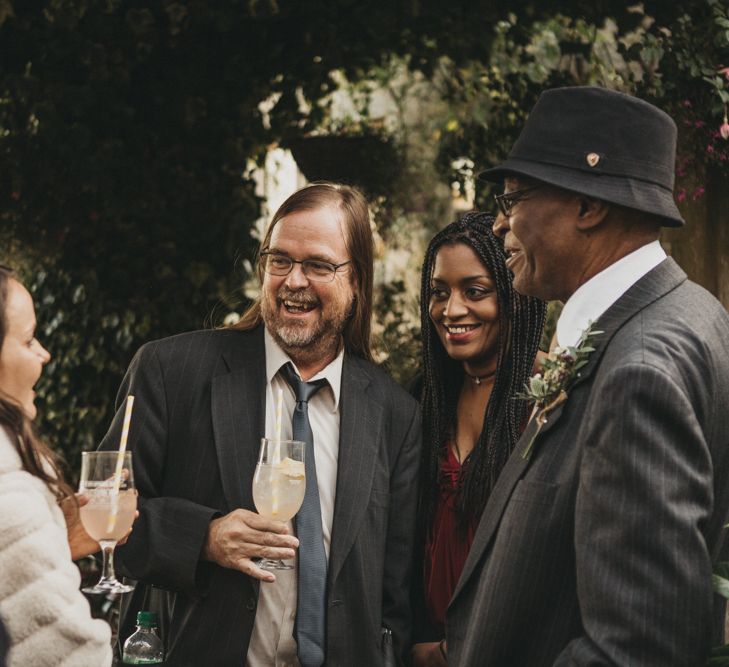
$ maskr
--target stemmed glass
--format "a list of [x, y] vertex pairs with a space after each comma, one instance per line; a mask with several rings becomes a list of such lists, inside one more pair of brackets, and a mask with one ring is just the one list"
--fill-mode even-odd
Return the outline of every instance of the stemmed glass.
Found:
[[104, 451], [102, 452], [83, 452], [79, 492], [89, 497], [89, 503], [80, 508], [80, 518], [87, 533], [101, 545], [103, 554], [103, 566], [100, 580], [96, 585], [81, 589], [86, 593], [97, 593], [112, 594], [129, 592], [134, 588], [117, 581], [114, 570], [113, 553], [117, 542], [128, 533], [134, 520], [137, 503], [137, 493], [135, 488], [132, 467], [132, 452]]
[[[262, 438], [257, 466], [254, 474], [252, 491], [255, 505], [260, 515], [267, 519], [286, 522], [293, 518], [300, 508], [304, 497], [306, 483], [304, 461], [305, 443], [300, 441]], [[279, 559], [262, 559], [257, 565], [261, 568], [271, 570], [292, 570], [294, 566]]]

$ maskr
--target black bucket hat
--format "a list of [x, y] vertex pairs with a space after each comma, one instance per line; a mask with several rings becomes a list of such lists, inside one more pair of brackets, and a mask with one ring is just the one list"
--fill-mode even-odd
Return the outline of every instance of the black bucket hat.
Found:
[[479, 174], [486, 180], [499, 182], [508, 174], [524, 175], [558, 187], [659, 216], [665, 226], [682, 226], [684, 222], [673, 198], [677, 130], [674, 122], [665, 112], [642, 100], [625, 94], [598, 87], [565, 87], [546, 91], [541, 94], [505, 163]]

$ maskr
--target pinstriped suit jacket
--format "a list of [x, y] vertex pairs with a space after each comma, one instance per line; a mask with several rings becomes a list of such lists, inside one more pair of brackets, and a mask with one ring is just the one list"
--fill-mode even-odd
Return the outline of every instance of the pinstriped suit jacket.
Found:
[[[243, 574], [198, 560], [210, 519], [240, 507], [254, 510], [251, 487], [265, 416], [265, 356], [262, 327], [250, 332], [223, 330], [184, 334], [143, 346], [133, 360], [118, 395], [119, 410], [101, 448], [118, 448], [124, 399], [129, 392], [136, 396], [128, 446], [134, 453], [134, 475], [140, 495], [140, 515], [127, 544], [117, 550], [118, 570], [140, 583], [127, 601], [120, 635], [121, 643], [133, 629], [136, 611], [147, 608], [160, 614], [162, 635], [166, 648], [166, 665], [198, 667], [214, 665], [243, 667], [256, 610], [258, 583]], [[417, 403], [378, 368], [359, 359], [345, 356], [342, 379], [339, 461], [328, 578], [327, 665], [379, 665], [382, 624], [390, 628], [399, 651], [407, 645], [410, 621], [408, 592], [420, 444], [420, 418]]]
[[529, 462], [521, 456], [536, 427], [531, 421], [504, 469], [487, 504], [447, 616], [448, 664], [461, 666], [522, 667], [554, 665], [697, 667], [704, 664], [715, 628], [710, 568], [722, 549], [729, 499], [729, 315], [712, 296], [688, 280], [671, 258], [666, 260], [636, 283], [594, 325], [603, 332], [567, 401], [554, 411], [536, 439]]

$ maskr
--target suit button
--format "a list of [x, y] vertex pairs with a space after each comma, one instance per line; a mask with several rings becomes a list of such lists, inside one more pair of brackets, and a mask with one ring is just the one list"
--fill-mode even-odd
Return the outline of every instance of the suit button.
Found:
[[247, 601], [246, 606], [247, 610], [252, 611], [256, 608], [256, 600], [253, 596]]

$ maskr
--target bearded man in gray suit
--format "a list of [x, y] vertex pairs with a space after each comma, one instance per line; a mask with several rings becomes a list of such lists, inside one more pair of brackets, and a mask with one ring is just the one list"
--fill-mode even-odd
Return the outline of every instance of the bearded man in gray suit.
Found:
[[[138, 609], [158, 612], [168, 665], [198, 667], [206, 665], [263, 667], [269, 665], [379, 665], [407, 646], [410, 614], [408, 597], [420, 444], [420, 418], [417, 403], [371, 362], [370, 338], [373, 272], [373, 240], [366, 201], [354, 188], [319, 182], [294, 193], [276, 212], [261, 245], [259, 269], [263, 293], [233, 329], [187, 333], [143, 346], [132, 362], [117, 399], [121, 408], [128, 393], [136, 396], [129, 437], [141, 511], [132, 537], [116, 552], [120, 571], [140, 582], [127, 601], [119, 643], [132, 631]], [[251, 488], [261, 437], [297, 434], [306, 442], [306, 493], [295, 527], [256, 514]], [[259, 568], [258, 558], [291, 559], [297, 556], [297, 569], [272, 572]], [[122, 416], [120, 409], [101, 447], [111, 449], [118, 447]], [[283, 402], [283, 421], [276, 425], [277, 395]]]
[[[487, 178], [505, 182], [494, 231], [503, 237], [515, 288], [526, 295], [566, 302], [557, 326], [558, 348], [531, 390], [540, 397], [529, 424], [489, 498], [447, 615], [447, 662], [457, 666], [522, 667], [556, 665], [694, 667], [704, 665], [711, 642], [721, 638], [721, 605], [712, 597], [711, 568], [723, 550], [729, 502], [729, 318], [723, 307], [703, 289], [692, 283], [659, 244], [660, 227], [684, 225], [673, 199], [676, 126], [665, 113], [639, 99], [600, 88], [580, 87], [546, 91], [540, 98], [505, 163], [485, 173]], [[591, 334], [579, 353], [573, 349], [592, 323]]]

